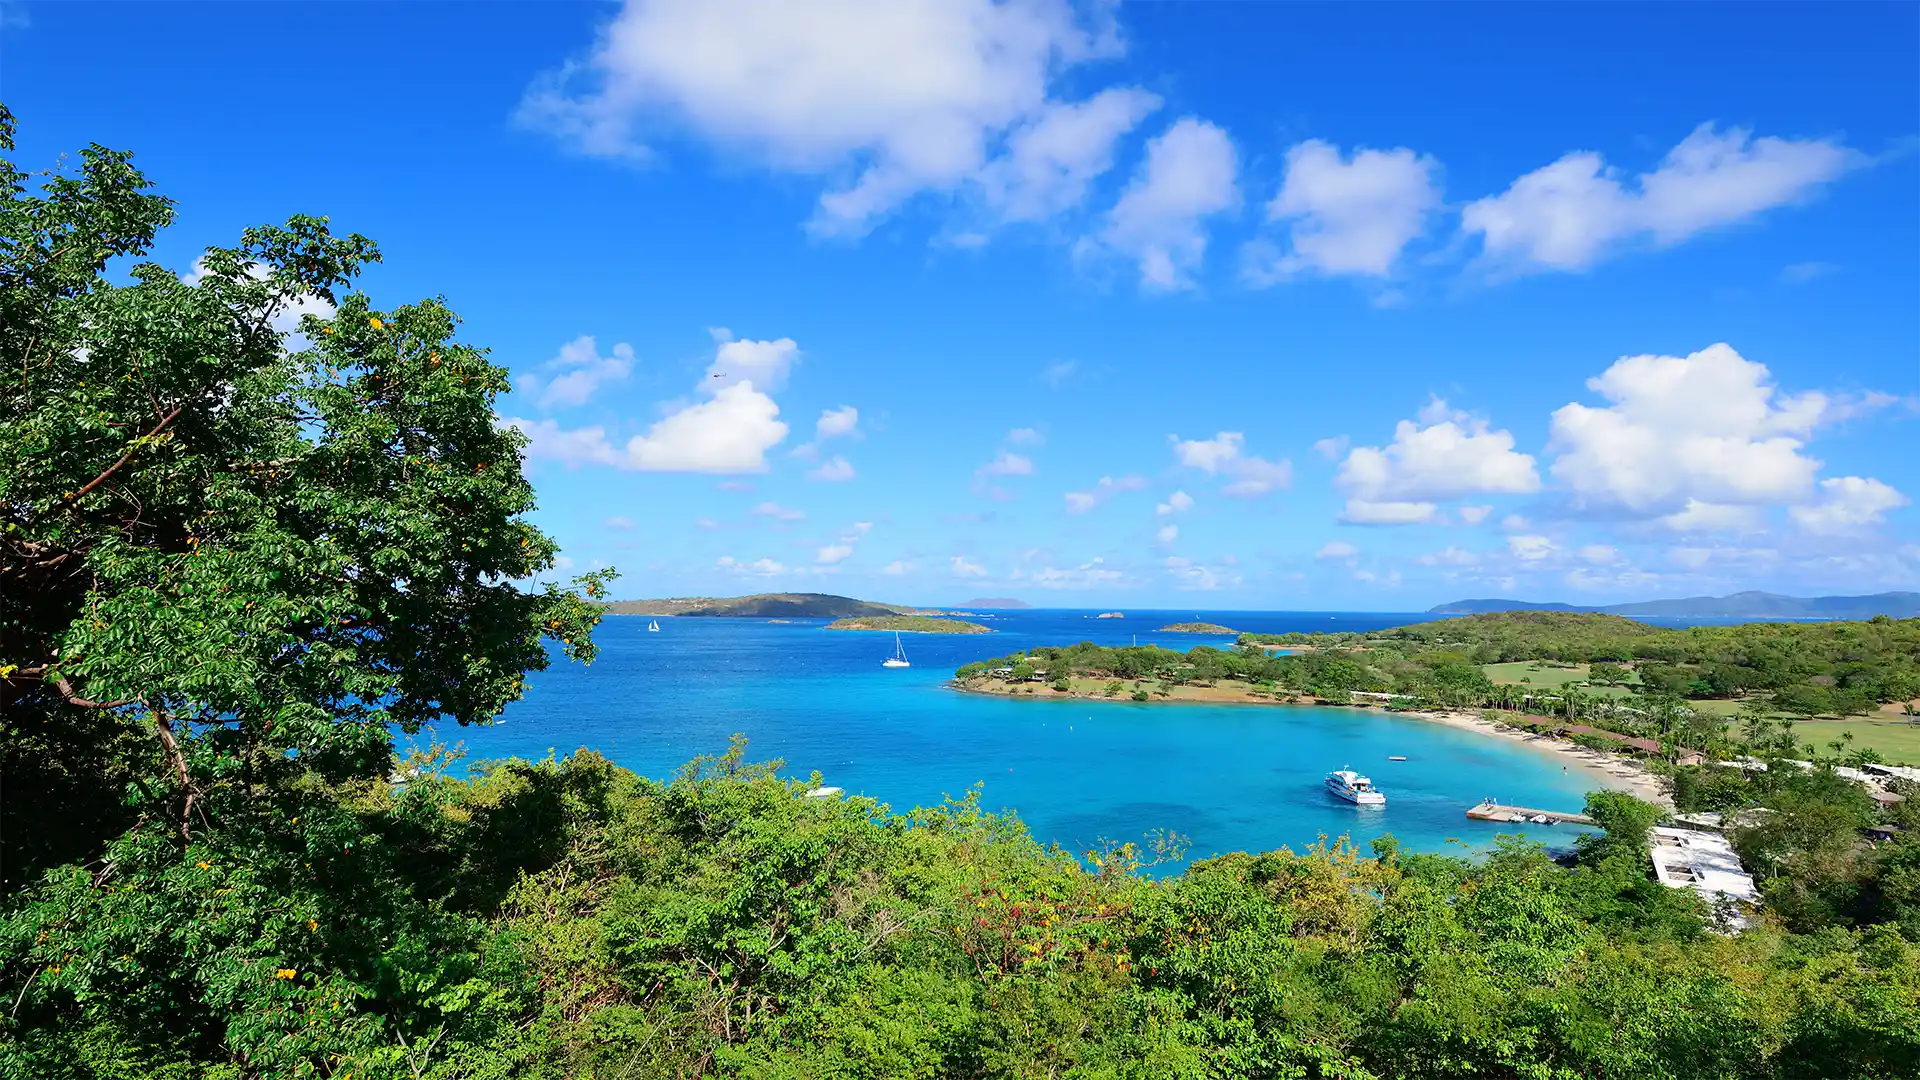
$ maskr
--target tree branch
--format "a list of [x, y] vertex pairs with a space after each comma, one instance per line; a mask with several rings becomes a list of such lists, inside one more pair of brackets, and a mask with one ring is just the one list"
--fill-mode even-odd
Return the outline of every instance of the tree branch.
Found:
[[143, 701], [142, 702], [154, 719], [159, 736], [185, 794], [185, 801], [181, 812], [180, 833], [184, 842], [191, 843], [190, 822], [198, 797], [198, 792], [192, 783], [185, 759], [173, 730], [170, 715], [164, 710], [158, 709]]
[[65, 698], [68, 704], [87, 709], [113, 709], [136, 703], [139, 699], [128, 698], [109, 702], [95, 701], [82, 697], [65, 677], [55, 677], [52, 681], [53, 685]]
[[[102, 484], [129, 461], [136, 451], [138, 439], [135, 446], [130, 446], [123, 456], [90, 482], [63, 501], [63, 505], [72, 505]], [[176, 407], [172, 412], [167, 414], [144, 438], [151, 438], [160, 434], [182, 411], [182, 407]]]

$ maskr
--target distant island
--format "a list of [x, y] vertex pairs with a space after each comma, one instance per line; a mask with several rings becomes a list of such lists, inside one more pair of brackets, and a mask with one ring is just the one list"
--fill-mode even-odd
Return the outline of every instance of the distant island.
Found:
[[878, 616], [919, 614], [918, 609], [904, 606], [883, 604], [828, 594], [802, 593], [776, 593], [726, 598], [696, 597], [618, 601], [605, 604], [608, 614], [625, 615], [695, 617], [806, 618], [840, 619]]
[[1219, 635], [1234, 635], [1239, 633], [1234, 629], [1217, 624], [1205, 622], [1183, 622], [1168, 625], [1160, 628], [1159, 632]]
[[887, 631], [917, 633], [963, 634], [982, 634], [994, 632], [989, 628], [979, 624], [960, 620], [908, 615], [878, 616], [840, 619], [827, 625], [824, 629], [856, 631]]
[[987, 597], [967, 600], [959, 606], [971, 608], [1007, 610], [1021, 610], [1030, 609], [1031, 605], [1017, 599], [997, 597]]
[[1462, 615], [1509, 611], [1549, 611], [1611, 614], [1635, 618], [1719, 618], [1857, 620], [1883, 615], [1898, 618], [1920, 617], [1920, 592], [1888, 592], [1866, 595], [1799, 598], [1758, 591], [1746, 591], [1723, 597], [1699, 597], [1639, 602], [1605, 606], [1581, 606], [1551, 602], [1534, 602], [1506, 599], [1469, 599], [1450, 602], [1429, 609], [1429, 614]]

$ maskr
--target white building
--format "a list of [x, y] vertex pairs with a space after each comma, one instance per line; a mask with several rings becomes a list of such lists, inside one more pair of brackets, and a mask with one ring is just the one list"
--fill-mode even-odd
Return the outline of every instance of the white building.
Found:
[[1753, 920], [1738, 905], [1758, 905], [1759, 896], [1752, 877], [1746, 873], [1738, 857], [1725, 837], [1714, 833], [1683, 829], [1656, 827], [1651, 830], [1650, 856], [1658, 881], [1670, 887], [1691, 889], [1710, 902], [1722, 913], [1722, 920], [1733, 930], [1745, 929]]

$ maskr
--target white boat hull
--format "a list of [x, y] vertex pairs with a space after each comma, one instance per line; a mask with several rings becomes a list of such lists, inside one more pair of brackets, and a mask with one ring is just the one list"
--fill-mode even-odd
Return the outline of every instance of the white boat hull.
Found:
[[1382, 793], [1372, 790], [1357, 790], [1330, 779], [1325, 782], [1326, 789], [1335, 796], [1358, 805], [1384, 805], [1387, 799]]

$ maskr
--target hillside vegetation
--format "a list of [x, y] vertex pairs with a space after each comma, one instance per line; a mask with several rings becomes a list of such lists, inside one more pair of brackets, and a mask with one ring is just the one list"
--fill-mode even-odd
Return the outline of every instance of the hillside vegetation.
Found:
[[725, 598], [698, 597], [610, 602], [604, 606], [609, 614], [626, 615], [698, 617], [822, 618], [834, 619], [854, 617], [912, 614], [915, 609], [860, 600], [829, 594], [797, 593], [778, 593]]
[[1231, 636], [1238, 632], [1230, 628], [1218, 624], [1203, 622], [1185, 622], [1171, 624], [1160, 628], [1158, 632], [1167, 633], [1184, 633]]
[[919, 616], [880, 616], [852, 619], [841, 619], [827, 625], [824, 629], [859, 631], [890, 631], [920, 633], [966, 634], [980, 634], [993, 632], [990, 628], [976, 623], [954, 619]]

